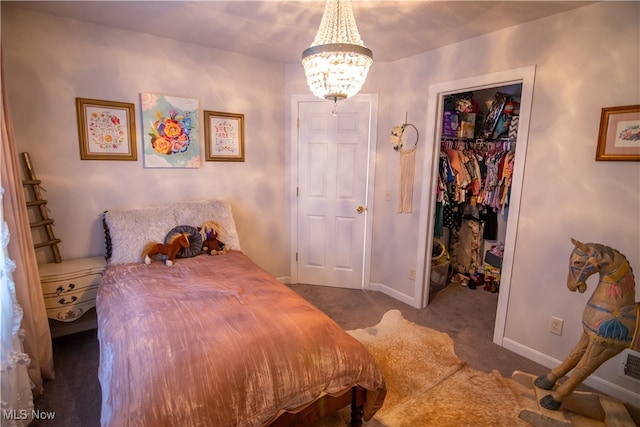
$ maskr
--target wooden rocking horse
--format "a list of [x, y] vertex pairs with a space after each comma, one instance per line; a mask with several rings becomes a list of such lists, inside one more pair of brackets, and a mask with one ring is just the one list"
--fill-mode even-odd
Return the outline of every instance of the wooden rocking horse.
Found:
[[181, 248], [188, 248], [190, 244], [187, 232], [172, 236], [167, 244], [152, 242], [148, 243], [144, 248], [142, 254], [145, 264], [149, 265], [152, 261], [152, 258], [157, 255], [166, 255], [165, 265], [172, 266], [177, 255]]
[[[599, 271], [599, 282], [583, 313], [583, 332], [580, 340], [565, 360], [558, 366], [545, 375], [537, 378], [533, 383], [538, 387], [545, 390], [552, 390], [551, 394], [544, 396], [540, 401], [540, 405], [547, 409], [558, 410], [565, 399], [592, 373], [604, 362], [627, 348], [640, 350], [640, 303], [635, 302], [635, 284], [632, 270], [626, 257], [616, 250], [600, 244], [587, 244], [571, 239], [575, 247], [571, 253], [567, 286], [572, 291], [585, 292], [587, 288], [586, 279]], [[557, 380], [573, 369], [573, 373], [566, 381], [554, 389]]]

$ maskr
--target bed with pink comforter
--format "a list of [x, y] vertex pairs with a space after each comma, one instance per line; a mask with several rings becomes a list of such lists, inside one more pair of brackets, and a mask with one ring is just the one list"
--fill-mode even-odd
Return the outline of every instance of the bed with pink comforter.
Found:
[[102, 390], [101, 425], [106, 426], [265, 426], [287, 411], [297, 412], [326, 396], [341, 394], [355, 386], [365, 390], [364, 418], [369, 419], [382, 405], [386, 391], [384, 379], [373, 358], [363, 346], [323, 313], [257, 266], [241, 251], [233, 250], [226, 254], [215, 256], [203, 255], [178, 260], [171, 268], [160, 262], [110, 265], [105, 272], [97, 297], [98, 331], [100, 346], [99, 378]]

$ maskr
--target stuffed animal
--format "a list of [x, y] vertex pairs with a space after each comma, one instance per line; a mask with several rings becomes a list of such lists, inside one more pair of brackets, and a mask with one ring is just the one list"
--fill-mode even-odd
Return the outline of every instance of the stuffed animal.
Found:
[[188, 248], [190, 244], [187, 233], [180, 234], [177, 234], [171, 237], [170, 241], [166, 244], [155, 242], [151, 242], [145, 245], [142, 254], [145, 264], [149, 265], [152, 262], [152, 258], [157, 255], [162, 255], [166, 256], [165, 264], [168, 266], [172, 266], [177, 255], [181, 248]]
[[200, 229], [200, 233], [202, 237], [203, 242], [202, 251], [210, 255], [225, 254], [228, 250], [223, 242], [221, 242], [218, 238], [220, 231], [220, 227], [218, 223], [214, 221], [206, 221]]

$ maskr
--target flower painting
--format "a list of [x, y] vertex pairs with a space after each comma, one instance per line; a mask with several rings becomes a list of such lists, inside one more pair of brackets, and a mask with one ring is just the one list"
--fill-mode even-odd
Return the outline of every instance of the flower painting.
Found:
[[617, 129], [617, 137], [615, 141], [615, 146], [630, 147], [638, 146], [640, 142], [640, 126], [639, 121], [630, 121], [628, 122], [619, 122]]
[[76, 111], [77, 115], [80, 147], [80, 159], [85, 160], [137, 160], [135, 133], [134, 104], [129, 103], [80, 98], [76, 98]]
[[88, 122], [88, 139], [90, 144], [100, 150], [111, 150], [115, 152], [121, 151], [121, 147], [125, 145], [127, 141], [127, 130], [124, 121], [119, 117], [121, 112], [99, 109], [90, 106], [87, 111], [91, 112], [87, 118]]
[[596, 156], [596, 160], [619, 160], [636, 161], [640, 160], [640, 105], [628, 105], [630, 106], [608, 107], [602, 109]]
[[170, 168], [174, 167], [183, 168], [199, 168], [201, 164], [198, 136], [198, 120], [199, 108], [197, 99], [193, 99], [160, 95], [148, 93], [141, 93], [141, 103], [144, 128], [144, 167]]

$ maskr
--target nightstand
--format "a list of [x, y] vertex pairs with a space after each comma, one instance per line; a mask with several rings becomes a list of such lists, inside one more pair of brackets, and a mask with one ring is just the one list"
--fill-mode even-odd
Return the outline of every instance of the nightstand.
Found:
[[106, 266], [106, 259], [102, 256], [90, 258], [85, 258], [39, 265], [40, 279], [44, 297], [47, 314], [49, 320], [52, 338], [86, 330], [97, 328], [95, 308], [97, 291], [101, 279]]

